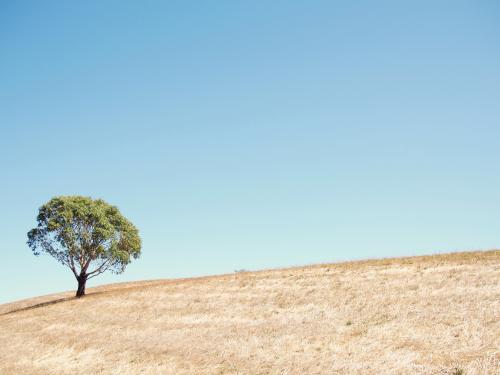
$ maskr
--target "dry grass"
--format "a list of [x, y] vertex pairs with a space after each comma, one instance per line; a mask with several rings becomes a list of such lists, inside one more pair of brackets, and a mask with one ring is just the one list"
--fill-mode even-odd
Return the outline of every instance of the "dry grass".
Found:
[[434, 256], [357, 262], [268, 271], [240, 273], [207, 278], [133, 283], [94, 288], [86, 298], [77, 300], [61, 294], [0, 306], [0, 374], [72, 374], [76, 373], [109, 374], [137, 373], [154, 374], [333, 374], [455, 374], [500, 374], [500, 250]]

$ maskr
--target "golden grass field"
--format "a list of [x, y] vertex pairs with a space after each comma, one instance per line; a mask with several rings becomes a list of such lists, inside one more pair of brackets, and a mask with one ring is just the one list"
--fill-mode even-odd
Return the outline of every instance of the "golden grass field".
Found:
[[83, 299], [74, 299], [71, 292], [0, 305], [0, 374], [396, 374], [500, 374], [500, 250], [482, 252], [460, 253], [432, 256], [355, 262], [241, 273], [201, 278], [117, 284], [90, 289]]

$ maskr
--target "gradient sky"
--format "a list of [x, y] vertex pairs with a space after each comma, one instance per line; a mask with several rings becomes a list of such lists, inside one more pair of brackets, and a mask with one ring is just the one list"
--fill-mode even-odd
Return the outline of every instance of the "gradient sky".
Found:
[[26, 232], [35, 225], [38, 207], [53, 196], [78, 194], [102, 198], [115, 205], [142, 231], [143, 255], [120, 276], [106, 275], [91, 280], [90, 285], [131, 280], [181, 277], [342, 260], [492, 248], [500, 245], [500, 7], [496, 1], [341, 2], [329, 1], [170, 1], [0, 2], [0, 199], [0, 302], [77, 288], [72, 273], [48, 256], [34, 257], [26, 244]]

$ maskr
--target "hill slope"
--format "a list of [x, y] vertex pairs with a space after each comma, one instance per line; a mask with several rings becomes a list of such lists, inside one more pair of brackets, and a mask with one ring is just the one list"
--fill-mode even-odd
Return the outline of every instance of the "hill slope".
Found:
[[175, 374], [202, 373], [215, 374], [236, 373], [247, 374], [380, 373], [455, 373], [459, 368], [469, 374], [492, 374], [500, 372], [500, 251], [491, 251], [408, 258], [356, 262], [244, 273], [194, 279], [156, 281], [115, 285], [91, 289], [85, 298], [77, 300], [67, 293], [0, 306], [0, 374], [139, 373]]

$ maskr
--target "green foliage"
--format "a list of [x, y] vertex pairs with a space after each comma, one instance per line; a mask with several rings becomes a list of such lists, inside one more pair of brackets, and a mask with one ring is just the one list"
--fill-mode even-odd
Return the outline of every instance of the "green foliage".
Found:
[[108, 270], [114, 273], [122, 273], [130, 261], [139, 257], [141, 248], [141, 240], [137, 228], [121, 214], [117, 208], [108, 204], [100, 199], [94, 200], [90, 197], [76, 196], [60, 196], [52, 199], [40, 208], [37, 218], [38, 226], [28, 232], [28, 245], [36, 256], [43, 252], [52, 256], [61, 263], [70, 268], [77, 279], [81, 278], [86, 279], [96, 276]]

